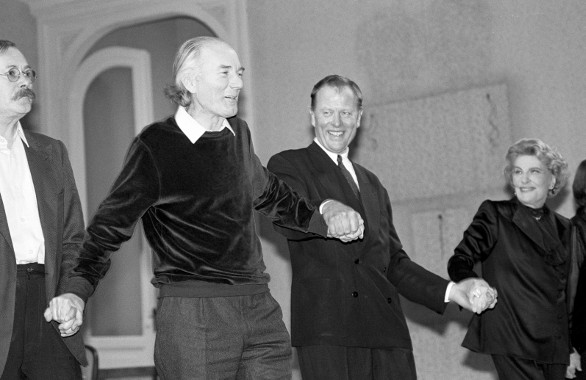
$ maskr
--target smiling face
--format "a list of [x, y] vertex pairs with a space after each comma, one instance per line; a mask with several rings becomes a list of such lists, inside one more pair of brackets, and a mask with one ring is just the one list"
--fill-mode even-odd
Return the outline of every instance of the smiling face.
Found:
[[532, 208], [540, 208], [545, 204], [549, 191], [555, 186], [555, 178], [549, 169], [534, 155], [520, 155], [514, 160], [511, 174], [512, 184], [517, 197], [522, 204]]
[[[34, 95], [31, 90], [32, 88], [32, 80], [22, 74], [17, 81], [13, 82], [9, 81], [6, 75], [0, 76], [0, 117], [7, 121], [20, 119], [30, 111], [33, 103]], [[26, 59], [20, 51], [14, 47], [10, 47], [5, 51], [0, 54], [0, 73], [7, 73], [10, 69], [15, 68], [23, 72], [30, 68]]]
[[339, 153], [344, 152], [355, 136], [357, 129], [360, 125], [362, 110], [358, 108], [356, 96], [350, 87], [346, 86], [339, 88], [326, 85], [319, 90], [316, 95], [314, 108], [310, 112], [312, 125], [315, 129], [315, 135], [320, 144], [329, 151], [335, 153]]
[[191, 73], [187, 75], [184, 84], [187, 90], [193, 94], [193, 101], [188, 110], [189, 113], [205, 127], [217, 125], [225, 119], [236, 115], [238, 108], [238, 95], [243, 86], [242, 77], [244, 70], [235, 51], [227, 43], [215, 42], [203, 47], [200, 56], [195, 62], [195, 66]]

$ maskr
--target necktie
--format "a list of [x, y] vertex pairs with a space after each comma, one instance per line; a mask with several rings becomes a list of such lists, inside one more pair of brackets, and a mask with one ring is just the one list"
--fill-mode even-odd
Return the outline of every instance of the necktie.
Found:
[[343, 164], [341, 155], [338, 155], [337, 158], [338, 166], [346, 179], [356, 197], [359, 198], [359, 190], [357, 185], [350, 173]]

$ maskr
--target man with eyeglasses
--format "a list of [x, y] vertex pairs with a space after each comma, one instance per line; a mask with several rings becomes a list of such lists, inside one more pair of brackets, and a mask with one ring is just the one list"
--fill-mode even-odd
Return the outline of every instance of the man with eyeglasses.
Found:
[[80, 364], [86, 364], [82, 334], [62, 338], [57, 322], [47, 323], [42, 315], [50, 299], [58, 293], [78, 254], [83, 237], [84, 227], [81, 206], [66, 149], [62, 142], [37, 133], [24, 131], [19, 120], [30, 112], [35, 96], [33, 85], [37, 75], [12, 41], [0, 40], [0, 309], [0, 380], [8, 380], [24, 378], [50, 380], [81, 379]]

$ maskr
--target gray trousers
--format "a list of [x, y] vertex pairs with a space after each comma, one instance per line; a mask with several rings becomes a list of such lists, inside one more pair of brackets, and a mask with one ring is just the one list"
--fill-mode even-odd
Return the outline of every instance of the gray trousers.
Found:
[[159, 375], [163, 380], [226, 379], [274, 380], [291, 378], [291, 358], [292, 352], [289, 334], [283, 322], [281, 308], [268, 291], [260, 294], [245, 296], [201, 298], [175, 297], [163, 297], [159, 299], [156, 321], [155, 364]]

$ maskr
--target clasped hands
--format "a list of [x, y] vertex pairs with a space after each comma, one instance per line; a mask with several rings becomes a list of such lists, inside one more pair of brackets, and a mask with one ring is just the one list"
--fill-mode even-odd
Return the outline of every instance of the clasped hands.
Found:
[[327, 237], [336, 238], [343, 242], [347, 242], [358, 239], [362, 239], [364, 234], [364, 222], [360, 214], [351, 208], [335, 200], [330, 199], [322, 203], [322, 215], [328, 227]]
[[498, 293], [497, 293], [496, 289], [492, 288], [486, 281], [480, 278], [468, 278], [454, 284], [449, 295], [449, 300], [455, 302], [462, 307], [475, 313], [480, 314], [486, 310], [494, 308], [497, 302]]
[[567, 368], [566, 371], [565, 377], [568, 379], [573, 379], [577, 377], [576, 371], [582, 371], [581, 360], [581, 355], [574, 349], [573, 349], [571, 354], [570, 355], [570, 363]]
[[61, 337], [67, 337], [73, 335], [78, 332], [83, 322], [83, 313], [85, 305], [84, 301], [78, 296], [72, 293], [65, 293], [52, 299], [44, 313], [45, 320], [48, 322], [55, 321], [59, 323], [59, 329]]

